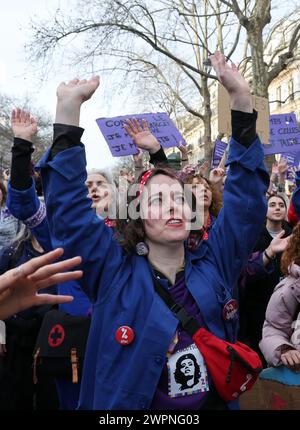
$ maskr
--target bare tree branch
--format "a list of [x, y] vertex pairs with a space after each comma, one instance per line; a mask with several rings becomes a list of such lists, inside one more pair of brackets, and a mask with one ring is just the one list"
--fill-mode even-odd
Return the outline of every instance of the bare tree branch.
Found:
[[291, 37], [290, 42], [288, 49], [285, 53], [280, 55], [278, 60], [276, 64], [274, 66], [268, 73], [268, 82], [269, 84], [278, 76], [281, 71], [285, 69], [288, 61], [289, 60], [293, 57], [295, 48], [297, 48], [299, 39], [300, 39], [300, 24], [298, 24], [295, 28]]

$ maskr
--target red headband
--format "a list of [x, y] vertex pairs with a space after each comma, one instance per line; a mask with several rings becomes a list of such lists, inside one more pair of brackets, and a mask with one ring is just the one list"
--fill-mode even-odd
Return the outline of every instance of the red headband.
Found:
[[140, 200], [142, 192], [145, 186], [151, 177], [153, 173], [153, 169], [149, 169], [144, 173], [143, 174], [139, 182], [138, 191], [137, 189], [136, 196], [136, 207], [140, 202]]

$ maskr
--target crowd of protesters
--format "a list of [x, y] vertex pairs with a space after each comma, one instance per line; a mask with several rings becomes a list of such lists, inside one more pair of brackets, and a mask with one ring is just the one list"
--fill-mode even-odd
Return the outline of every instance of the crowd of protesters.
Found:
[[[12, 111], [11, 124], [14, 135], [10, 176], [1, 182], [0, 257], [0, 316], [6, 326], [6, 341], [0, 344], [0, 409], [142, 409], [163, 410], [238, 409], [238, 400], [226, 401], [219, 395], [210, 371], [193, 339], [166, 304], [156, 287], [157, 283], [200, 326], [227, 342], [242, 341], [260, 355], [264, 366], [285, 366], [295, 372], [300, 370], [300, 341], [295, 334], [300, 305], [300, 171], [295, 171], [295, 187], [291, 197], [285, 193], [286, 158], [273, 164], [270, 178], [264, 164], [262, 145], [256, 133], [257, 112], [253, 109], [249, 86], [234, 65], [230, 66], [219, 51], [211, 56], [212, 67], [229, 94], [232, 119], [232, 134], [228, 153], [217, 168], [209, 170], [209, 164], [189, 165], [187, 149], [181, 145], [182, 163], [180, 171], [173, 170], [161, 146], [150, 130], [146, 121], [128, 120], [124, 127], [139, 150], [132, 171], [121, 169], [114, 178], [108, 170], [98, 169], [86, 171], [85, 150], [81, 138], [84, 130], [79, 126], [81, 105], [92, 97], [100, 82], [97, 76], [87, 80], [75, 80], [58, 85], [56, 115], [52, 145], [34, 169], [32, 161], [33, 141], [38, 125], [35, 119], [21, 108]], [[90, 333], [73, 331], [86, 342], [83, 367], [78, 370], [78, 356], [72, 363], [70, 375], [59, 371], [36, 375], [41, 352], [36, 346], [46, 319], [54, 309], [76, 322], [88, 321]], [[151, 168], [144, 170], [144, 153], [149, 152]], [[65, 260], [52, 263], [64, 253]], [[67, 272], [77, 264], [78, 270]], [[52, 343], [50, 336], [44, 342]]]

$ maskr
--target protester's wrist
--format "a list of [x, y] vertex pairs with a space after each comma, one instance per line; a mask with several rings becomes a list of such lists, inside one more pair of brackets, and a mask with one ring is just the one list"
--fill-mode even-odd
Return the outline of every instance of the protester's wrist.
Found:
[[149, 154], [152, 155], [153, 155], [159, 151], [161, 147], [161, 146], [157, 141], [157, 145], [154, 145], [156, 146], [150, 149], [149, 150]]
[[28, 142], [32, 144], [33, 142], [33, 136], [35, 135], [23, 133], [15, 133], [14, 136], [15, 139], [21, 139]]
[[264, 254], [268, 260], [274, 260], [276, 257], [276, 252], [275, 252], [271, 249], [273, 248], [269, 246], [266, 250], [265, 248]]
[[82, 102], [77, 98], [67, 97], [69, 98], [58, 98], [57, 101], [55, 123], [59, 123], [69, 125], [75, 126], [79, 126], [80, 114], [80, 110]]
[[235, 110], [243, 112], [252, 113], [253, 111], [253, 107], [252, 100], [250, 92], [242, 92], [238, 93], [239, 92], [230, 94], [230, 104], [231, 110]]

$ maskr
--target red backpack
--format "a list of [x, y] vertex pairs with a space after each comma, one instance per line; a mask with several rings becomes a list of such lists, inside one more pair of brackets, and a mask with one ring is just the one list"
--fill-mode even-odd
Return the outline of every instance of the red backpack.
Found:
[[187, 313], [183, 307], [175, 302], [169, 292], [162, 287], [154, 277], [154, 286], [156, 291], [180, 322], [182, 327], [192, 338], [203, 356], [205, 363], [213, 381], [215, 388], [220, 396], [226, 403], [235, 400], [243, 393], [251, 388], [257, 379], [262, 369], [262, 364], [258, 354], [249, 347], [241, 342], [231, 343], [219, 338], [204, 328], [200, 326], [196, 319]]
[[262, 363], [257, 353], [246, 345], [240, 342], [230, 343], [217, 337], [204, 328], [199, 328], [193, 336], [193, 340], [203, 356], [207, 367], [217, 391], [220, 396], [224, 401], [229, 402], [238, 398], [243, 393], [251, 388], [257, 379], [262, 369]]

